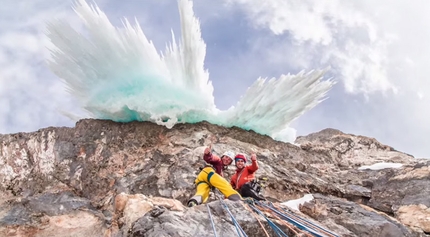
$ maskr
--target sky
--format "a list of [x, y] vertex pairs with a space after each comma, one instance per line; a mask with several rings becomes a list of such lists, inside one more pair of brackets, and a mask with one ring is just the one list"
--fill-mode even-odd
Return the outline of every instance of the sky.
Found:
[[[214, 87], [215, 102], [218, 108], [226, 109], [236, 103], [250, 85], [259, 77], [278, 77], [282, 74], [331, 67], [325, 77], [332, 77], [337, 83], [328, 94], [329, 98], [293, 122], [292, 127], [297, 130], [298, 135], [304, 135], [328, 128], [335, 128], [347, 133], [372, 137], [399, 150], [418, 157], [430, 158], [430, 148], [427, 144], [427, 136], [430, 132], [430, 81], [427, 77], [430, 73], [430, 45], [430, 29], [426, 23], [430, 21], [430, 2], [418, 0], [411, 2], [381, 0], [377, 2], [371, 1], [348, 2], [342, 1], [295, 1], [267, 0], [264, 4], [249, 0], [226, 0], [220, 1], [200, 0], [194, 2], [194, 12], [201, 22], [202, 36], [207, 46], [205, 65]], [[74, 126], [75, 122], [62, 113], [77, 111], [79, 105], [64, 89], [64, 83], [48, 69], [45, 59], [50, 55], [46, 47], [49, 42], [45, 34], [47, 20], [64, 19], [78, 30], [84, 27], [71, 8], [72, 1], [56, 0], [35, 0], [24, 3], [11, 0], [3, 0], [0, 12], [0, 133], [30, 132], [50, 126]], [[136, 18], [146, 35], [161, 52], [170, 41], [172, 29], [178, 36], [180, 29], [177, 1], [166, 0], [129, 1], [97, 0], [97, 4], [106, 14], [114, 25], [121, 27], [123, 17], [132, 20]]]

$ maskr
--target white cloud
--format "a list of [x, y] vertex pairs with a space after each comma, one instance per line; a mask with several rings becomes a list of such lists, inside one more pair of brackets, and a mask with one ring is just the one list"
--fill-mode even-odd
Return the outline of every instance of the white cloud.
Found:
[[[378, 27], [372, 20], [368, 12], [356, 10], [357, 4], [343, 1], [320, 1], [316, 0], [302, 1], [287, 1], [269, 0], [262, 4], [257, 4], [251, 0], [226, 0], [231, 4], [239, 4], [248, 15], [248, 19], [258, 27], [269, 27], [274, 34], [287, 34], [296, 42], [294, 46], [303, 50], [302, 57], [309, 55], [320, 58], [320, 64], [331, 64], [334, 70], [338, 71], [338, 79], [343, 82], [346, 90], [351, 93], [372, 93], [376, 91], [396, 91], [394, 84], [387, 76], [385, 68], [387, 67], [386, 52], [386, 45], [389, 39], [387, 35], [381, 35]], [[294, 58], [300, 61], [302, 58]]]
[[2, 103], [0, 126], [0, 132], [7, 132], [30, 131], [35, 129], [34, 124], [41, 124], [46, 126], [58, 124], [59, 119], [54, 119], [52, 115], [59, 113], [55, 110], [55, 106], [59, 104], [65, 104], [65, 94], [62, 89], [58, 90], [57, 95], [53, 94], [48, 94], [50, 87], [60, 85], [61, 81], [55, 78], [46, 69], [45, 60], [48, 55], [46, 48], [47, 40], [44, 34], [45, 26], [46, 21], [55, 17], [64, 18], [68, 19], [71, 24], [77, 25], [81, 24], [74, 19], [73, 13], [70, 9], [70, 3], [59, 1], [40, 1], [35, 0], [24, 4], [19, 2], [15, 2], [3, 3], [0, 12], [0, 97], [3, 98]]
[[268, 27], [276, 34], [282, 34], [287, 31], [290, 31], [294, 38], [300, 41], [305, 40], [311, 40], [318, 43], [327, 44], [332, 41], [332, 36], [329, 28], [324, 19], [327, 12], [333, 5], [329, 3], [323, 3], [320, 1], [305, 2], [281, 1], [270, 0], [260, 4], [255, 4], [255, 1], [247, 0], [228, 0], [227, 3], [237, 3], [242, 4], [248, 13], [250, 19], [254, 20], [258, 27]]
[[417, 92], [417, 95], [419, 99], [423, 99], [424, 98], [424, 94], [420, 92]]
[[[425, 144], [430, 128], [430, 111], [427, 110], [430, 100], [423, 95], [430, 93], [430, 68], [427, 64], [430, 60], [430, 30], [427, 25], [430, 20], [428, 12], [428, 2], [422, 0], [413, 2], [389, 1], [337, 1], [323, 2], [314, 0], [302, 1], [286, 1], [268, 0], [263, 5], [250, 0], [224, 0], [232, 7], [240, 7], [247, 16], [248, 21], [257, 29], [270, 29], [273, 35], [288, 36], [287, 43], [275, 45], [270, 49], [274, 54], [271, 59], [293, 56], [295, 62], [301, 62], [302, 67], [319, 68], [328, 65], [332, 67], [332, 75], [343, 84], [343, 91], [337, 90], [329, 95], [331, 98], [322, 104], [320, 111], [304, 115], [306, 123], [299, 123], [298, 133], [303, 129], [309, 132], [331, 126], [345, 131], [374, 137], [399, 149], [417, 156], [430, 157], [430, 151]], [[359, 100], [355, 104], [350, 100]], [[274, 37], [268, 37], [272, 42]]]

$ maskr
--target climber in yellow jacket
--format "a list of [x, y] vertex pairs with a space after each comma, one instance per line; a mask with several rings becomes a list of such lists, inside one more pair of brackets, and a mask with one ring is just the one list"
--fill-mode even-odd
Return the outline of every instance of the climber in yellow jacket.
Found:
[[196, 188], [197, 189], [195, 195], [186, 203], [189, 207], [201, 204], [206, 202], [209, 196], [210, 191], [211, 187], [217, 188], [224, 196], [230, 200], [236, 201], [241, 200], [241, 196], [237, 191], [233, 189], [229, 182], [223, 178], [223, 171], [233, 162], [234, 153], [230, 151], [225, 152], [221, 157], [219, 157], [211, 153], [211, 146], [209, 146], [205, 149], [203, 157], [206, 163], [207, 163], [206, 167], [202, 169], [195, 180]]

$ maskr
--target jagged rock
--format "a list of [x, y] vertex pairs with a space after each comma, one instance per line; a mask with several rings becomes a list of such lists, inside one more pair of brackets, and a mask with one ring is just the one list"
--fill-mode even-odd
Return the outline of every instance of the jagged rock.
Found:
[[[427, 231], [427, 208], [419, 209], [421, 217], [414, 221], [407, 217], [423, 206], [428, 207], [428, 170], [429, 164], [381, 144], [370, 138], [344, 134], [336, 130], [328, 130], [297, 139], [296, 143], [305, 145], [299, 146], [275, 141], [268, 137], [237, 128], [224, 128], [204, 122], [196, 124], [179, 124], [170, 129], [147, 122], [118, 123], [107, 121], [87, 119], [79, 121], [74, 128], [45, 128], [33, 133], [23, 133], [0, 135], [0, 235], [12, 231], [19, 234], [32, 233], [47, 237], [45, 230], [57, 230], [62, 233], [83, 236], [125, 236], [129, 235], [170, 233], [172, 228], [187, 237], [192, 231], [181, 218], [186, 217], [191, 223], [210, 222], [204, 205], [191, 209], [182, 206], [194, 192], [194, 180], [201, 164], [201, 156], [207, 144], [212, 144], [215, 153], [221, 154], [227, 150], [247, 153], [256, 151], [260, 166], [257, 176], [265, 179], [264, 195], [275, 203], [297, 198], [309, 193], [345, 198], [345, 204], [323, 208], [321, 212], [336, 213], [344, 217], [334, 225], [337, 217], [329, 215], [325, 225], [347, 236], [365, 236], [371, 227], [362, 222], [360, 229], [353, 226], [354, 221], [343, 214], [357, 208], [355, 201], [393, 215], [412, 229], [399, 223], [391, 225], [412, 234]], [[359, 165], [370, 165], [379, 161], [403, 163], [403, 167], [396, 169], [372, 170], [358, 170]], [[81, 229], [65, 231], [70, 227], [51, 224], [60, 219], [66, 222], [68, 217], [73, 224], [80, 220], [88, 220]], [[238, 219], [241, 223], [257, 223], [249, 211], [240, 211]], [[213, 214], [222, 223], [226, 216], [221, 210]], [[213, 234], [209, 226], [202, 227], [202, 235]], [[210, 204], [214, 211], [223, 207], [215, 202]], [[234, 172], [234, 167], [230, 167], [226, 173], [228, 179]], [[374, 212], [369, 219], [380, 218], [381, 213]], [[181, 226], [176, 228], [162, 221], [171, 221]], [[389, 198], [383, 193], [394, 193]], [[235, 230], [231, 224], [225, 228]], [[401, 189], [400, 194], [395, 194], [397, 189]], [[258, 230], [249, 229], [252, 233]]]
[[342, 233], [342, 236], [367, 236], [371, 237], [376, 236], [381, 237], [404, 236], [404, 237], [421, 236], [425, 236], [425, 234], [415, 232], [407, 228], [395, 219], [372, 209], [367, 207], [334, 197], [329, 197], [318, 194], [315, 194], [313, 200], [305, 204], [305, 206], [301, 208], [301, 211], [311, 216], [333, 230], [337, 230], [338, 233]]
[[396, 213], [397, 218], [403, 223], [416, 229], [420, 229], [427, 233], [430, 233], [430, 208], [425, 205], [422, 204], [418, 205], [406, 205], [399, 207]]
[[[144, 216], [134, 223], [133, 227], [129, 236], [137, 237], [142, 236], [154, 237], [163, 236], [208, 236], [213, 235], [214, 232], [206, 205], [203, 205], [189, 209], [185, 213], [179, 212], [166, 211], [155, 217], [149, 214]], [[263, 236], [264, 232], [253, 216], [248, 213], [240, 203], [233, 203], [229, 200], [224, 201], [239, 223], [244, 230], [250, 237], [255, 236]], [[236, 236], [237, 234], [236, 229], [232, 222], [230, 217], [223, 209], [220, 201], [216, 201], [209, 204], [211, 211], [216, 232], [220, 236]], [[271, 229], [266, 223], [266, 228]]]
[[[243, 202], [234, 202], [227, 200], [218, 200], [205, 205], [198, 206], [188, 209], [184, 212], [177, 212], [165, 209], [161, 214], [155, 216], [150, 213], [146, 214], [135, 222], [127, 235], [132, 237], [145, 236], [149, 237], [154, 236], [209, 236], [214, 235], [214, 227], [218, 236], [236, 236], [238, 231], [229, 213], [231, 213], [244, 232], [250, 237], [255, 237], [266, 236], [266, 232], [271, 236], [277, 236], [270, 224], [260, 215], [250, 212], [251, 209]], [[297, 236], [305, 236], [305, 233], [297, 228], [290, 229], [291, 224], [287, 225], [281, 223], [274, 218], [273, 222], [285, 233], [289, 236], [295, 236], [295, 233], [302, 233]], [[269, 216], [270, 213], [262, 211]], [[211, 215], [212, 219], [208, 216]]]
[[[146, 213], [150, 212], [151, 216], [155, 217], [163, 213], [167, 209], [174, 211], [184, 211], [185, 207], [178, 201], [176, 200], [159, 197], [155, 197], [149, 198], [144, 195], [140, 194], [128, 195], [124, 193], [121, 193], [116, 196], [115, 201], [115, 216], [114, 221], [118, 221], [118, 223], [114, 223], [115, 226], [119, 226], [127, 232], [135, 221], [146, 214]], [[123, 235], [127, 235], [124, 232]]]
[[323, 153], [330, 157], [329, 162], [337, 164], [342, 169], [347, 169], [351, 167], [355, 167], [365, 165], [369, 165], [380, 162], [394, 162], [407, 163], [411, 162], [412, 156], [398, 151], [391, 147], [380, 143], [376, 139], [363, 136], [358, 136], [350, 134], [346, 134], [338, 130], [329, 128], [316, 133], [314, 133], [304, 136], [297, 137], [295, 143], [301, 146], [305, 150], [310, 152]]
[[89, 200], [75, 196], [67, 191], [60, 193], [49, 193], [27, 198], [19, 198], [15, 200], [7, 202], [0, 207], [0, 236], [38, 236], [42, 237], [55, 236], [105, 236], [108, 232], [104, 216], [89, 205]]
[[385, 175], [376, 180], [369, 203], [368, 205], [388, 213], [393, 214], [399, 218], [399, 220], [408, 225], [414, 227], [419, 228], [428, 233], [430, 233], [430, 213], [429, 209], [430, 205], [430, 161], [423, 161], [414, 166], [410, 166], [400, 170], [393, 170]]

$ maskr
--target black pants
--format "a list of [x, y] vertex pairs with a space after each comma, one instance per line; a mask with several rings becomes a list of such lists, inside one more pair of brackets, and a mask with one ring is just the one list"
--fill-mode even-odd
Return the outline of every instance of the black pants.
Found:
[[245, 183], [240, 189], [239, 193], [240, 193], [242, 197], [249, 197], [254, 198], [254, 199], [259, 201], [264, 200], [266, 200], [263, 196], [259, 194], [260, 186], [257, 182], [253, 181], [252, 181]]

